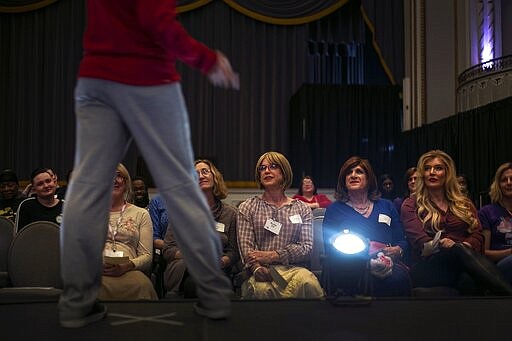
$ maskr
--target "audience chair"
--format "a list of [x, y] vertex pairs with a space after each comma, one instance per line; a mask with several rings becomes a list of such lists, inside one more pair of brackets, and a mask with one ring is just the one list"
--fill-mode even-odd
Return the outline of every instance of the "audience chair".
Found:
[[310, 270], [321, 280], [322, 266], [322, 259], [324, 256], [323, 229], [322, 229], [325, 211], [325, 208], [317, 208], [313, 210], [313, 220], [312, 224], [313, 232], [313, 247], [310, 256]]
[[0, 302], [51, 300], [57, 300], [60, 294], [62, 286], [60, 271], [60, 259], [59, 226], [53, 222], [38, 221], [28, 225], [15, 236], [11, 244], [8, 255], [8, 266], [7, 266], [9, 278], [12, 287], [0, 289]]
[[9, 286], [9, 281], [7, 269], [8, 259], [8, 254], [11, 243], [13, 239], [14, 233], [14, 224], [11, 220], [4, 217], [0, 217], [0, 288], [4, 287]]
[[161, 299], [165, 297], [166, 291], [164, 285], [164, 281], [163, 277], [166, 266], [166, 262], [162, 255], [162, 250], [155, 248], [153, 254], [152, 270], [151, 271], [150, 278], [154, 288], [159, 298]]

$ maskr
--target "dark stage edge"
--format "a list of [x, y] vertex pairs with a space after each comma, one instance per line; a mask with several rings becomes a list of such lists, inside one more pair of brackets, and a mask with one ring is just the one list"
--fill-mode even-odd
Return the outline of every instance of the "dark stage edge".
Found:
[[499, 297], [481, 298], [433, 299], [376, 299], [366, 306], [333, 306], [327, 301], [313, 300], [233, 301], [231, 319], [221, 321], [212, 321], [197, 315], [193, 312], [193, 301], [123, 302], [106, 302], [109, 314], [106, 319], [79, 329], [64, 329], [58, 325], [57, 302], [7, 303], [0, 304], [0, 340], [86, 340], [90, 341], [145, 340], [238, 340], [242, 341], [253, 340], [417, 340], [500, 340], [510, 339], [512, 327], [512, 298]]

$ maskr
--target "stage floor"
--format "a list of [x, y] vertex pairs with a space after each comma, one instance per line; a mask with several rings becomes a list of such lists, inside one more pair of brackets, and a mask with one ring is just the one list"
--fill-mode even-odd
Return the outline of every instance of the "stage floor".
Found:
[[429, 340], [487, 340], [508, 339], [511, 330], [512, 298], [487, 298], [425, 299], [384, 299], [374, 300], [367, 306], [334, 306], [326, 301], [285, 300], [277, 301], [234, 301], [232, 307], [232, 318], [221, 321], [213, 321], [200, 317], [193, 312], [193, 301], [125, 302], [107, 303], [109, 315], [106, 319], [80, 329], [64, 329], [58, 325], [57, 302], [12, 303], [0, 304], [0, 340], [86, 340], [91, 341], [110, 340], [180, 340], [238, 340], [242, 341], [257, 340]]

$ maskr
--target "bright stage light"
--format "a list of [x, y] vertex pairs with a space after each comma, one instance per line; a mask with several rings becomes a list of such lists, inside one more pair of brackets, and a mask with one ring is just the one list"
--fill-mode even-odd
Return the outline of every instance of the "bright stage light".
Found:
[[324, 264], [325, 277], [327, 281], [326, 288], [328, 299], [332, 304], [341, 306], [348, 305], [367, 304], [372, 301], [367, 297], [369, 281], [369, 243], [368, 239], [347, 229], [343, 229], [342, 231], [332, 236], [325, 244], [326, 251], [327, 251]]
[[335, 249], [345, 254], [354, 255], [352, 254], [357, 254], [363, 251], [367, 248], [367, 244], [363, 238], [356, 234], [351, 233], [347, 228], [343, 232], [335, 236], [334, 237], [333, 245]]

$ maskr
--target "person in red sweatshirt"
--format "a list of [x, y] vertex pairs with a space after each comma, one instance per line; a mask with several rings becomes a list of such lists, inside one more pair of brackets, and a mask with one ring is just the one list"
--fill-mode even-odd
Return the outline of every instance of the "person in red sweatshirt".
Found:
[[102, 253], [108, 224], [110, 197], [116, 168], [132, 140], [136, 141], [150, 169], [154, 180], [172, 216], [175, 238], [179, 244], [191, 275], [197, 279], [197, 293], [199, 300], [194, 307], [197, 314], [213, 319], [229, 318], [231, 290], [229, 281], [221, 271], [218, 261], [222, 250], [213, 218], [195, 179], [194, 159], [190, 136], [188, 116], [179, 81], [180, 77], [175, 67], [175, 61], [180, 60], [205, 74], [214, 85], [238, 89], [238, 75], [233, 71], [227, 58], [220, 52], [212, 50], [191, 37], [176, 19], [175, 0], [87, 0], [87, 26], [83, 40], [84, 54], [80, 65], [75, 93], [75, 106], [77, 126], [74, 175], [68, 189], [61, 231], [61, 268], [63, 283], [63, 291], [59, 301], [59, 318], [61, 326], [71, 328], [84, 326], [106, 317], [106, 306], [96, 301], [101, 282], [103, 257]]

